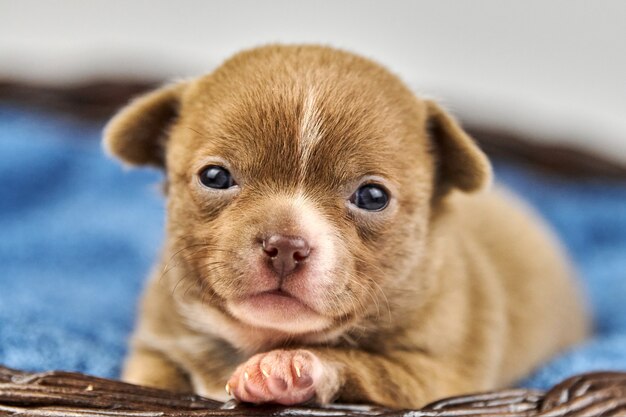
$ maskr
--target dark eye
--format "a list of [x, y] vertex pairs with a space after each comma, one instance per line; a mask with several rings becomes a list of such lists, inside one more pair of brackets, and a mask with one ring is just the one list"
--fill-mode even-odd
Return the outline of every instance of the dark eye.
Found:
[[205, 186], [210, 188], [219, 189], [227, 189], [235, 185], [236, 185], [229, 171], [222, 167], [213, 165], [205, 168], [199, 174], [201, 183]]
[[382, 187], [375, 184], [367, 184], [360, 187], [353, 195], [350, 200], [355, 205], [363, 210], [374, 211], [379, 211], [384, 209], [388, 205], [389, 197], [387, 191]]

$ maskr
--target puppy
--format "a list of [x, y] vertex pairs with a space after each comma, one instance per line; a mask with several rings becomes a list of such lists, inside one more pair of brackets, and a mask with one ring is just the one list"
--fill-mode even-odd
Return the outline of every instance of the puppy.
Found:
[[399, 79], [375, 63], [353, 54], [325, 47], [272, 45], [239, 53], [207, 76], [163, 87], [132, 102], [115, 116], [104, 131], [107, 150], [127, 164], [160, 166], [166, 174], [167, 237], [161, 261], [147, 287], [123, 378], [129, 382], [204, 395], [221, 401], [233, 396], [242, 402], [291, 404], [334, 401], [375, 403], [392, 407], [417, 407], [441, 397], [508, 386], [554, 354], [583, 339], [589, 324], [562, 250], [533, 213], [503, 190], [489, 190], [491, 171], [489, 161], [457, 123], [435, 102], [415, 97]]

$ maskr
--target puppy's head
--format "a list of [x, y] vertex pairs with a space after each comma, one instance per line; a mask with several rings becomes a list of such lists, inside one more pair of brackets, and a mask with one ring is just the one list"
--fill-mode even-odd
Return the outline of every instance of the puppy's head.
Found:
[[393, 75], [369, 60], [339, 50], [310, 46], [270, 46], [239, 53], [206, 77], [165, 87], [133, 101], [108, 124], [104, 140], [109, 151], [130, 165], [149, 164], [161, 167], [167, 172], [169, 255], [180, 253], [191, 273], [183, 277], [214, 307], [248, 325], [295, 334], [330, 331], [376, 314], [423, 260], [434, 203], [454, 188], [471, 193], [488, 183], [491, 169], [485, 157], [451, 117], [433, 102], [419, 100]]

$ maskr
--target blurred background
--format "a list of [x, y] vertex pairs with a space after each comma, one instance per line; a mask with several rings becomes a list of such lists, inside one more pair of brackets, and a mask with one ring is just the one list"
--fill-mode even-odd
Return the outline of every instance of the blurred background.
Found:
[[162, 174], [151, 170], [124, 171], [102, 154], [99, 143], [102, 127], [114, 111], [134, 96], [166, 81], [204, 74], [238, 50], [272, 42], [329, 44], [356, 52], [381, 62], [404, 79], [417, 93], [436, 98], [457, 115], [494, 162], [498, 179], [522, 195], [546, 217], [571, 253], [596, 319], [596, 337], [538, 370], [523, 385], [543, 388], [572, 373], [595, 369], [626, 369], [626, 95], [626, 2], [618, 0], [433, 1], [318, 0], [314, 1], [192, 0], [165, 1], [92, 0], [0, 0], [0, 261], [0, 364], [27, 369], [68, 369], [116, 377], [132, 326], [137, 296], [162, 243], [163, 202], [156, 188]]

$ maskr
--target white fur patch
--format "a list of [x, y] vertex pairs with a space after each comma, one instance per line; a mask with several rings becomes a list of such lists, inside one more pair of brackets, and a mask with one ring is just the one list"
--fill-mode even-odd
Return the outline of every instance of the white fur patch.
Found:
[[313, 148], [320, 138], [322, 133], [321, 121], [319, 112], [316, 106], [316, 99], [314, 89], [309, 89], [305, 98], [304, 98], [302, 114], [300, 122], [300, 135], [299, 140], [301, 152], [302, 170], [303, 172]]
[[328, 220], [324, 218], [320, 212], [301, 191], [292, 202], [294, 213], [297, 213], [297, 221], [304, 234], [315, 245], [316, 251], [314, 263], [314, 267], [320, 275], [320, 279], [326, 278], [328, 273], [335, 267], [336, 258], [335, 237], [332, 226], [329, 224]]

